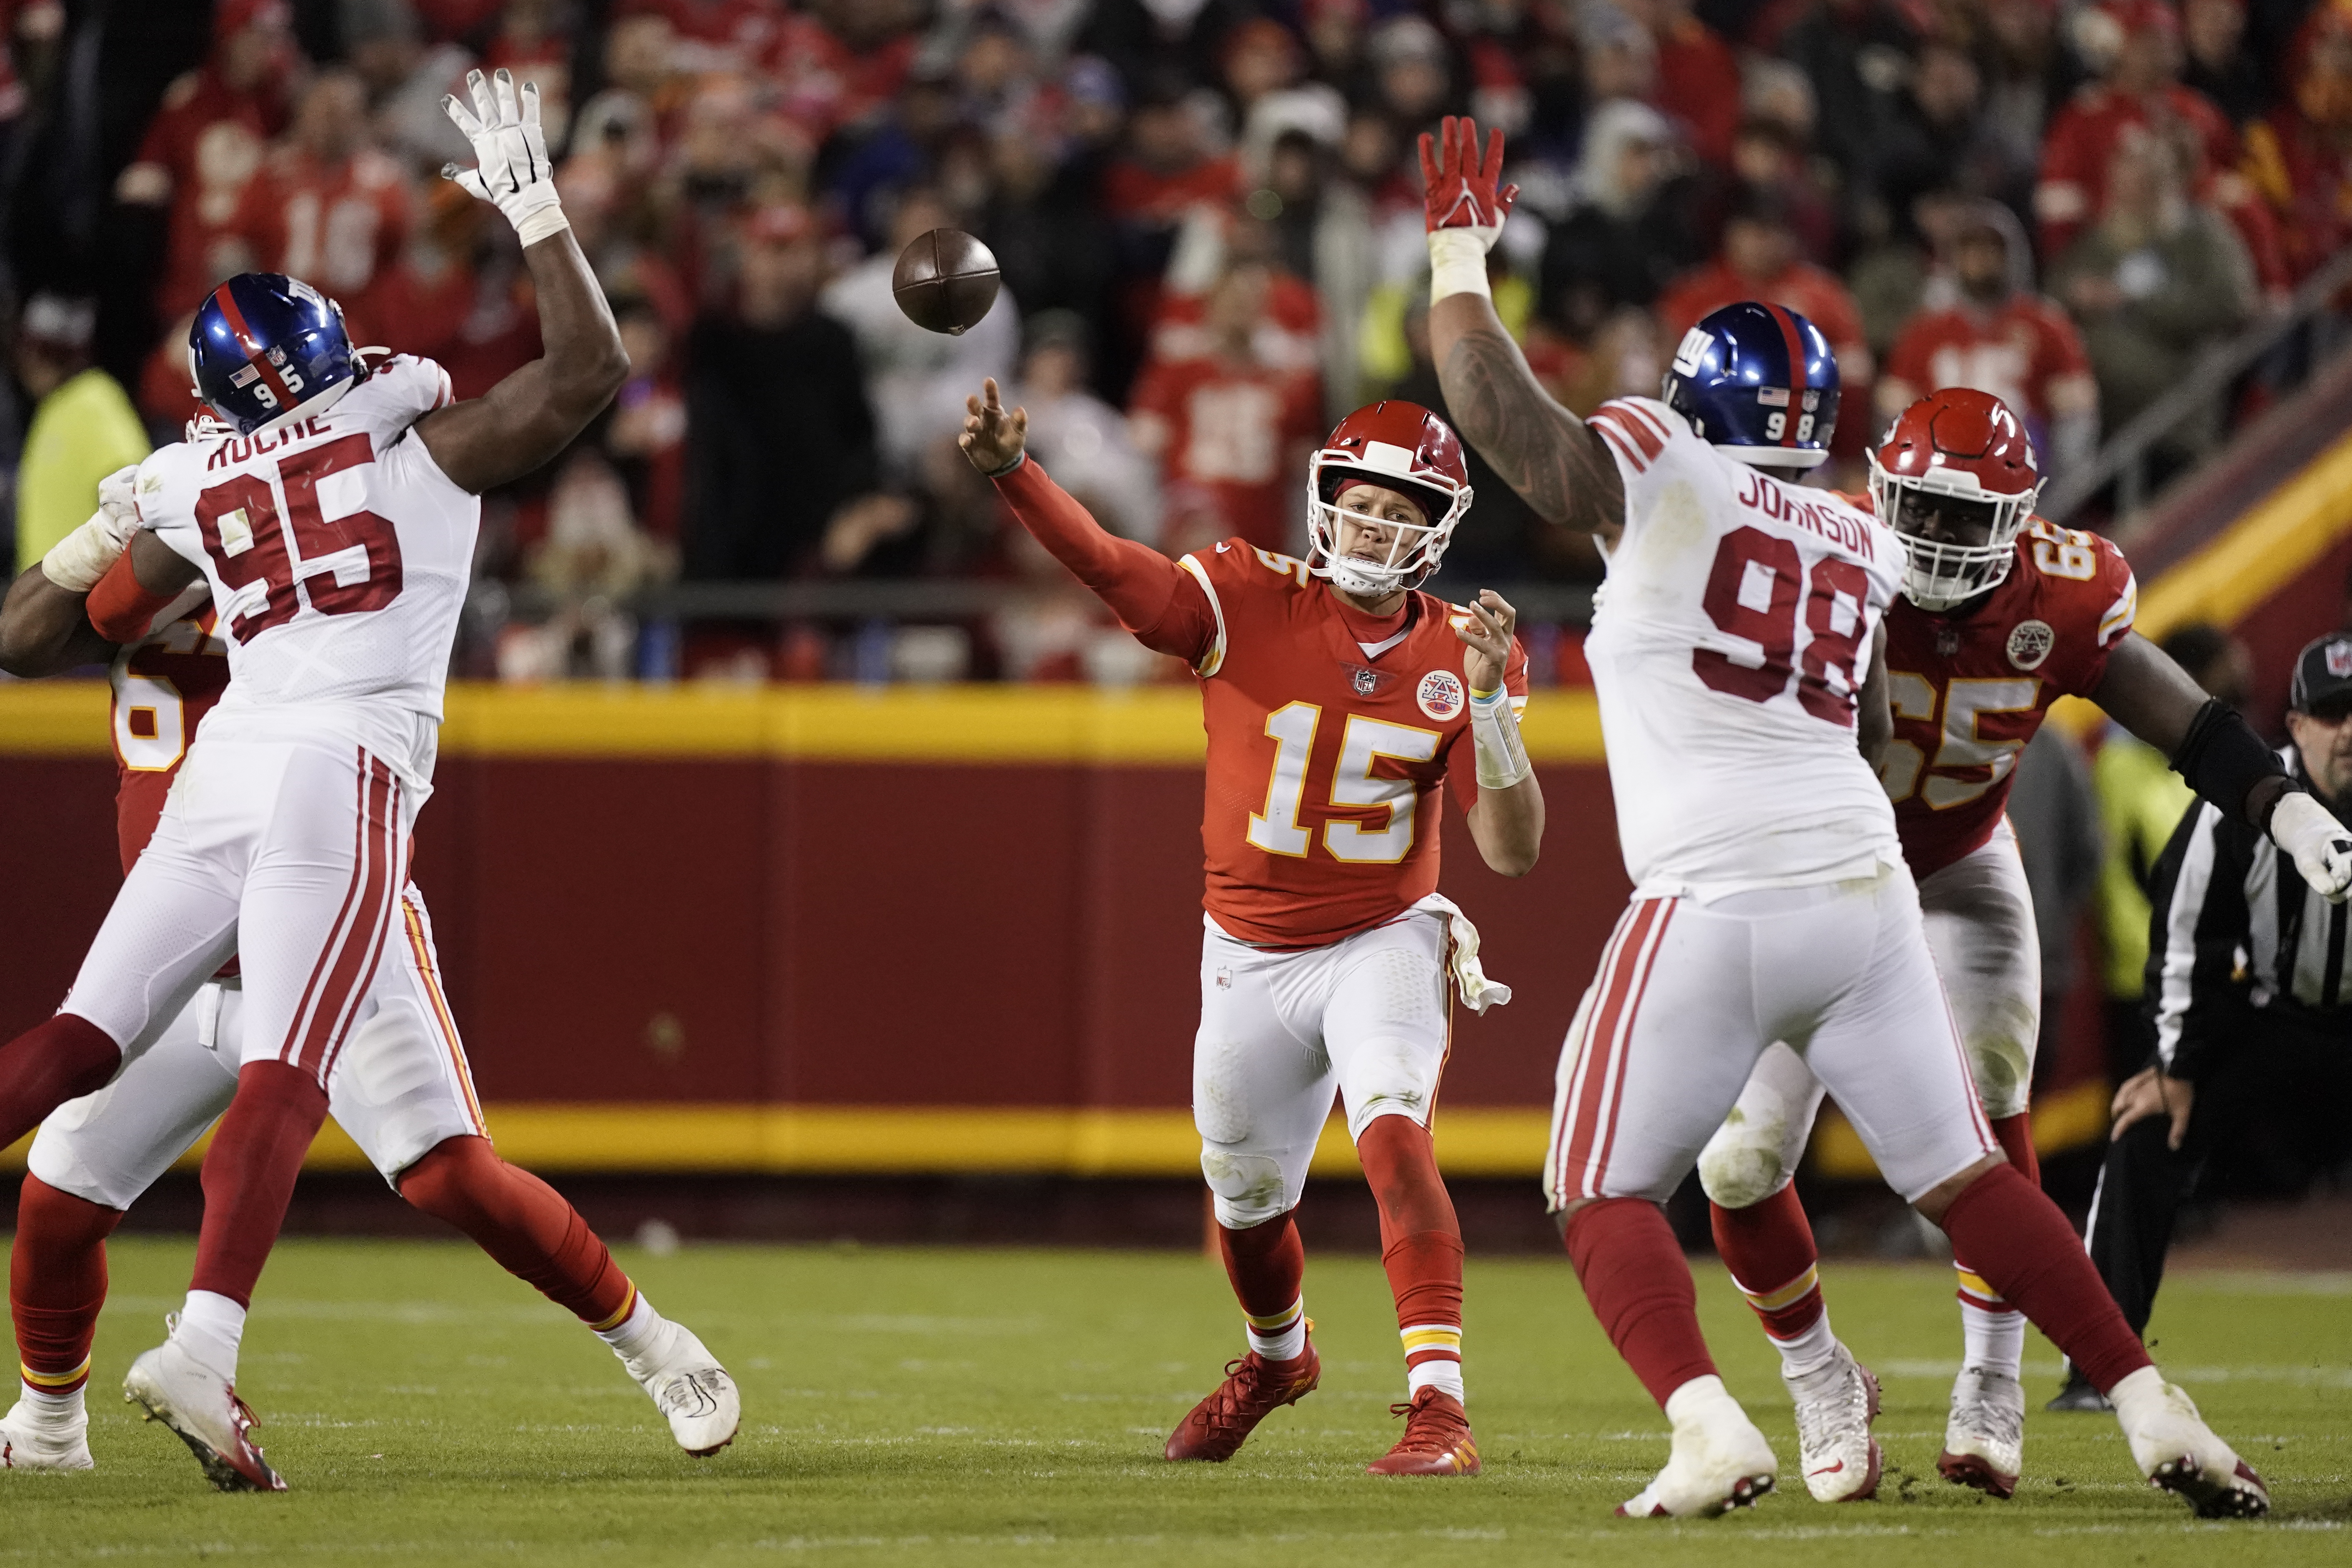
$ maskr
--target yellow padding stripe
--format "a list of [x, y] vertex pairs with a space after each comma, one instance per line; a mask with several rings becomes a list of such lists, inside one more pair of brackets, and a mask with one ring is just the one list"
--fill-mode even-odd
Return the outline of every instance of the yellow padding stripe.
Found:
[[1989, 1302], [2004, 1302], [2004, 1299], [2000, 1292], [1980, 1276], [1956, 1264], [1956, 1272], [1960, 1290], [1969, 1296]]
[[1250, 1327], [1262, 1334], [1269, 1334], [1284, 1331], [1297, 1321], [1303, 1313], [1303, 1297], [1280, 1313], [1264, 1317], [1244, 1313]]
[[1778, 1310], [1793, 1303], [1816, 1288], [1818, 1280], [1817, 1266], [1809, 1266], [1799, 1277], [1775, 1290], [1760, 1294], [1743, 1289], [1743, 1293], [1757, 1310], [1766, 1312]]
[[63, 1389], [86, 1379], [90, 1372], [91, 1357], [87, 1357], [74, 1371], [61, 1374], [40, 1373], [20, 1363], [20, 1375], [25, 1383], [34, 1387], [47, 1389]]
[[1449, 1351], [1459, 1356], [1463, 1336], [1460, 1328], [1442, 1326], [1418, 1326], [1400, 1331], [1404, 1351], [1409, 1354], [1433, 1350]]
[[627, 1321], [636, 1307], [639, 1298], [637, 1288], [631, 1280], [624, 1303], [617, 1311], [604, 1321], [592, 1326], [592, 1331], [602, 1333], [611, 1331]]

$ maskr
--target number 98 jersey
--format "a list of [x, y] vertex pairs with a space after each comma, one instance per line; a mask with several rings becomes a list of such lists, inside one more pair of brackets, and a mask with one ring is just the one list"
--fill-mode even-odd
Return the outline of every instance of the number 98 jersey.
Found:
[[1923, 878], [1963, 858], [1988, 841], [2003, 814], [2019, 753], [2061, 695], [2092, 697], [2101, 682], [2110, 651], [2132, 627], [2136, 608], [2135, 577], [2120, 552], [2103, 536], [2059, 528], [2036, 517], [2015, 542], [2016, 558], [2003, 581], [1964, 614], [1933, 615], [1902, 601], [1887, 615], [1889, 691], [1895, 733], [1881, 768], [1881, 778], [1894, 806], [1906, 856], [1916, 876]]
[[1789, 484], [1717, 450], [1665, 404], [1628, 397], [1602, 405], [1589, 423], [1612, 453], [1624, 483], [1625, 515], [1585, 647], [1594, 676], [1625, 864], [1640, 898], [1712, 897], [1766, 888], [1806, 886], [1865, 875], [1901, 859], [1892, 807], [1856, 744], [1855, 707], [1874, 632], [1897, 591], [1904, 557], [1891, 529], [1832, 493]]
[[220, 712], [298, 707], [320, 713], [380, 755], [429, 775], [433, 725], [440, 720], [447, 665], [478, 529], [479, 500], [445, 477], [411, 428], [419, 417], [453, 401], [446, 374], [432, 362], [400, 355], [383, 362], [329, 408], [273, 433], [242, 436], [216, 427], [156, 451], [140, 466], [136, 492], [141, 523], [206, 574], [217, 616], [216, 635], [227, 643], [231, 684]]

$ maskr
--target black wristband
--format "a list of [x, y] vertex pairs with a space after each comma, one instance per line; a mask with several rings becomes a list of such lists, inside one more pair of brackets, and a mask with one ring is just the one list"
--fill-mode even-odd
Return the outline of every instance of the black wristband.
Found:
[[1017, 452], [1013, 461], [999, 469], [985, 473], [983, 477], [992, 481], [1008, 476], [1018, 469], [1027, 460], [1024, 447], [1023, 451]]
[[2248, 810], [2250, 793], [2265, 779], [2289, 778], [2274, 752], [2262, 742], [2240, 714], [2217, 700], [2209, 699], [2197, 713], [2170, 763], [2198, 795], [2231, 816], [2262, 829], [2281, 792], [2273, 792], [2258, 816]]

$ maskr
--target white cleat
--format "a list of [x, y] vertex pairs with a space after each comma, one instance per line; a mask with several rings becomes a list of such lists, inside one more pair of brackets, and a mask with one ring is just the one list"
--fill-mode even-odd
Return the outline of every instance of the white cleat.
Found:
[[1641, 1493], [1617, 1507], [1618, 1515], [1635, 1518], [1707, 1518], [1754, 1503], [1774, 1487], [1778, 1463], [1766, 1439], [1714, 1374], [1687, 1382], [1669, 1397], [1664, 1407], [1673, 1429], [1673, 1447], [1668, 1463]]
[[695, 1458], [709, 1458], [733, 1442], [740, 1422], [740, 1398], [733, 1380], [697, 1337], [682, 1324], [665, 1320], [654, 1344], [645, 1354], [620, 1357], [631, 1376], [642, 1386], [668, 1421], [677, 1446]]
[[27, 1409], [27, 1402], [21, 1400], [0, 1421], [0, 1469], [60, 1472], [94, 1469], [94, 1461], [87, 1444], [88, 1415], [80, 1410], [68, 1422], [42, 1420]]
[[267, 1463], [260, 1449], [247, 1436], [256, 1422], [249, 1408], [236, 1395], [232, 1384], [198, 1363], [175, 1340], [142, 1354], [132, 1364], [124, 1383], [125, 1399], [144, 1408], [146, 1419], [159, 1421], [185, 1442], [214, 1487], [222, 1491], [284, 1491], [287, 1484]]
[[2004, 1500], [2012, 1497], [2021, 1468], [2024, 1393], [2018, 1378], [1989, 1369], [1963, 1368], [1954, 1384], [1944, 1447], [1937, 1463], [1943, 1479]]
[[2183, 1496], [2201, 1519], [2260, 1518], [2269, 1513], [2270, 1497], [2259, 1475], [2203, 1422], [2189, 1396], [2151, 1367], [2140, 1368], [2107, 1392], [2137, 1466], [2150, 1485]]
[[1883, 1451], [1870, 1431], [1880, 1408], [1880, 1390], [1875, 1377], [1840, 1342], [1831, 1360], [1819, 1368], [1797, 1376], [1782, 1375], [1795, 1405], [1801, 1471], [1812, 1498], [1829, 1503], [1866, 1500], [1874, 1496], [1883, 1469]]

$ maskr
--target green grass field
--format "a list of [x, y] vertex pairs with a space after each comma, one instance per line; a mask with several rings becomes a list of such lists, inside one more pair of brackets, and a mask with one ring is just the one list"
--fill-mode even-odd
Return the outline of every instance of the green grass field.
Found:
[[457, 1245], [288, 1242], [272, 1263], [247, 1339], [241, 1386], [266, 1425], [258, 1435], [294, 1489], [280, 1497], [212, 1494], [177, 1440], [135, 1422], [115, 1391], [131, 1356], [155, 1341], [186, 1277], [189, 1242], [121, 1242], [91, 1394], [95, 1476], [0, 1475], [0, 1562], [89, 1559], [595, 1563], [1319, 1563], [1752, 1561], [1760, 1551], [1830, 1564], [1925, 1562], [2344, 1563], [2352, 1553], [2352, 1284], [2345, 1276], [2189, 1275], [2167, 1289], [2158, 1352], [2272, 1483], [2279, 1508], [2266, 1525], [2206, 1525], [2137, 1482], [2110, 1418], [2041, 1415], [2057, 1362], [2038, 1339], [2030, 1353], [2029, 1479], [2008, 1506], [1941, 1483], [1932, 1472], [1957, 1344], [1948, 1269], [1833, 1266], [1828, 1282], [1839, 1330], [1885, 1381], [1889, 1473], [1877, 1503], [1833, 1510], [1811, 1503], [1793, 1479], [1794, 1437], [1770, 1353], [1717, 1268], [1701, 1264], [1702, 1307], [1729, 1381], [1772, 1437], [1794, 1488], [1731, 1520], [1682, 1525], [1615, 1521], [1608, 1511], [1664, 1460], [1664, 1422], [1600, 1335], [1563, 1259], [1473, 1261], [1468, 1282], [1468, 1377], [1487, 1472], [1473, 1481], [1374, 1480], [1358, 1468], [1391, 1442], [1402, 1373], [1383, 1280], [1369, 1258], [1311, 1261], [1307, 1297], [1326, 1364], [1321, 1391], [1273, 1418], [1231, 1465], [1171, 1467], [1157, 1458], [1166, 1431], [1235, 1351], [1239, 1321], [1214, 1264], [1181, 1255], [705, 1247], [623, 1259], [660, 1306], [694, 1324], [742, 1383], [747, 1421], [737, 1445], [712, 1462], [686, 1459], [602, 1345], [477, 1255]]

